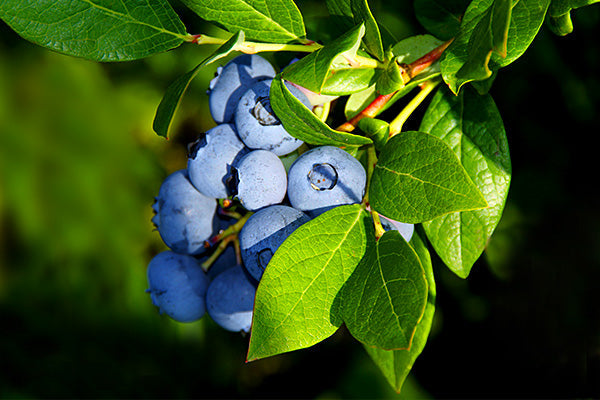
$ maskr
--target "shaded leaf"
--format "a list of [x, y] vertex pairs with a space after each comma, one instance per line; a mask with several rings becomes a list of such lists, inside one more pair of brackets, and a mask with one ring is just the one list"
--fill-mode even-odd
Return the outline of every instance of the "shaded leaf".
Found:
[[166, 0], [158, 0], [150, 2], [140, 2], [136, 0], [124, 0], [117, 2], [110, 0], [74, 0], [70, 1], [52, 0], [3, 0], [0, 4], [0, 18], [25, 39], [61, 53], [103, 62], [112, 61], [125, 61], [143, 58], [178, 46], [188, 38], [184, 25]]
[[456, 155], [444, 142], [433, 136], [423, 132], [407, 131], [394, 136], [389, 140], [381, 153], [373, 174], [369, 192], [370, 205], [380, 213], [394, 220], [409, 223], [417, 223], [429, 220], [448, 213], [484, 208], [487, 204], [484, 198], [467, 174]]
[[419, 22], [432, 34], [438, 38], [444, 40], [448, 40], [456, 36], [459, 30], [462, 16], [470, 2], [469, 0], [415, 0], [414, 3], [415, 14]]
[[326, 0], [327, 7], [331, 16], [341, 17], [346, 25], [351, 21], [351, 26], [362, 24], [365, 26], [365, 34], [362, 40], [367, 51], [376, 58], [383, 62], [384, 58], [384, 50], [380, 31], [376, 21], [371, 12], [368, 5], [367, 0]]
[[373, 236], [373, 226], [369, 215], [358, 205], [348, 205], [335, 208], [306, 223], [293, 232], [278, 249], [265, 270], [256, 294], [252, 329], [247, 360], [250, 361], [314, 345], [333, 334], [342, 324], [341, 306], [338, 296], [344, 284], [364, 255], [367, 243], [367, 236]]
[[272, 81], [270, 92], [271, 105], [275, 114], [281, 122], [289, 134], [307, 143], [315, 145], [354, 146], [358, 146], [373, 143], [370, 139], [365, 137], [343, 132], [333, 130], [323, 122], [299, 101], [289, 90], [279, 75]]
[[292, 0], [271, 0], [267, 1], [255, 0], [181, 0], [185, 5], [202, 18], [224, 28], [230, 32], [244, 31], [247, 38], [267, 42], [279, 42], [304, 41], [306, 34], [302, 15]]
[[398, 392], [400, 392], [403, 384], [411, 369], [415, 361], [424, 348], [432, 325], [435, 308], [436, 288], [429, 251], [421, 238], [420, 231], [412, 236], [410, 244], [418, 256], [425, 272], [425, 276], [427, 280], [428, 292], [427, 302], [423, 316], [416, 329], [410, 350], [385, 350], [376, 347], [364, 346], [367, 352], [381, 371], [391, 386]]
[[546, 19], [549, 27], [555, 34], [562, 36], [569, 34], [573, 31], [573, 25], [570, 14], [572, 10], [599, 2], [600, 0], [553, 0], [550, 5]]
[[508, 33], [507, 48], [506, 56], [501, 57], [494, 53], [491, 58], [489, 66], [492, 72], [506, 66], [518, 59], [529, 47], [539, 31], [543, 22], [551, 0], [520, 0], [513, 5]]
[[424, 227], [428, 237], [439, 256], [449, 268], [462, 278], [466, 278], [475, 262], [480, 256], [493, 232], [500, 220], [507, 196], [511, 177], [511, 165], [507, 139], [502, 120], [495, 104], [489, 95], [481, 96], [469, 88], [456, 97], [448, 89], [437, 91], [422, 121], [421, 129], [441, 139], [450, 146], [477, 187], [483, 194], [490, 207], [484, 209], [448, 214], [424, 223]]
[[231, 53], [235, 47], [244, 41], [244, 33], [241, 31], [234, 35], [225, 43], [221, 46], [212, 54], [190, 71], [180, 77], [169, 86], [158, 107], [153, 123], [153, 129], [159, 136], [167, 137], [170, 126], [174, 115], [186, 90], [201, 68], [226, 56]]
[[344, 322], [352, 335], [363, 344], [389, 350], [398, 349], [410, 349], [415, 329], [423, 314], [427, 298], [427, 283], [422, 265], [416, 253], [402, 237], [397, 230], [390, 230], [376, 241], [372, 238], [364, 257], [358, 265], [344, 286], [343, 307]]
[[465, 83], [476, 80], [482, 80], [488, 78], [492, 73], [488, 64], [493, 51], [503, 57], [507, 54], [508, 29], [511, 16], [511, 0], [501, 0], [479, 1], [475, 0], [469, 6], [464, 16], [459, 33], [446, 51], [442, 54], [441, 63], [442, 75], [445, 81], [454, 93], [458, 92]]

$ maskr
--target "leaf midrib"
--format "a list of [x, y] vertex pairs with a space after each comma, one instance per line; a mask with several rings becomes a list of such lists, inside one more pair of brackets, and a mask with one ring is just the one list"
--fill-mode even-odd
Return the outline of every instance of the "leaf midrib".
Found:
[[[126, 22], [140, 25], [149, 27], [162, 33], [168, 34], [179, 38], [185, 40], [187, 39], [187, 36], [168, 30], [163, 27], [160, 27], [140, 21], [134, 18], [129, 14], [124, 14], [99, 5], [95, 3], [90, 0], [78, 0], [90, 5], [90, 6], [102, 11], [113, 16], [117, 19], [122, 20]], [[156, 14], [154, 8], [151, 8], [155, 16]]]

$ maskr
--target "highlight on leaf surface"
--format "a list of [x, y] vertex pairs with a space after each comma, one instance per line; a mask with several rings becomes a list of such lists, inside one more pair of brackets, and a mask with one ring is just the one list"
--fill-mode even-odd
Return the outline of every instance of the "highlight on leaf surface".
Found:
[[150, 2], [141, 2], [134, 0], [124, 0], [117, 2], [106, 0], [82, 0], [64, 1], [58, 0], [36, 1], [7, 0], [0, 2], [0, 19], [4, 20], [12, 29], [25, 39], [55, 51], [69, 55], [102, 62], [135, 60], [177, 47], [189, 38], [185, 27], [167, 0], [157, 0]]

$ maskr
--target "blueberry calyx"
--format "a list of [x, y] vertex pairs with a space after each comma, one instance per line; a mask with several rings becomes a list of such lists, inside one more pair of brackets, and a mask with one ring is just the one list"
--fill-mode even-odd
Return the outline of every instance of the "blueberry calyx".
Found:
[[201, 133], [198, 137], [198, 139], [192, 143], [188, 144], [188, 153], [187, 155], [189, 159], [195, 159], [198, 151], [199, 149], [204, 147], [207, 145], [206, 134], [207, 133]]
[[309, 172], [307, 176], [310, 182], [312, 189], [320, 191], [329, 190], [333, 189], [336, 185], [338, 180], [338, 174], [335, 168], [331, 164], [327, 163], [322, 163], [318, 164], [314, 164], [312, 168]]
[[281, 123], [274, 114], [268, 97], [259, 97], [256, 102], [255, 106], [252, 108], [251, 113], [256, 120], [263, 126], [270, 126], [281, 125]]
[[226, 179], [225, 182], [229, 195], [233, 197], [238, 195], [239, 177], [238, 171], [236, 167], [231, 167], [230, 174]]

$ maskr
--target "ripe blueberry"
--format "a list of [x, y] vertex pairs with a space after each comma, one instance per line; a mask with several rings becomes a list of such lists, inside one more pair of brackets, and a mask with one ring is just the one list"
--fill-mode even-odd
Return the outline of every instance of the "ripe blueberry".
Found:
[[291, 166], [288, 175], [288, 195], [291, 205], [295, 208], [307, 212], [314, 216], [339, 205], [361, 203], [364, 194], [366, 183], [366, 172], [361, 163], [345, 151], [333, 146], [320, 146], [302, 154]]
[[217, 228], [217, 222], [215, 215], [217, 203], [215, 199], [208, 197], [201, 193], [193, 186], [188, 178], [187, 170], [179, 170], [168, 176], [163, 182], [153, 207], [156, 214], [152, 219], [166, 245], [176, 252], [184, 254], [196, 255], [201, 253], [205, 250], [203, 242], [212, 236]]
[[[237, 107], [234, 118], [235, 124], [240, 138], [250, 149], [262, 149], [271, 151], [279, 156], [285, 155], [295, 150], [302, 145], [302, 141], [291, 136], [284, 128], [280, 121], [275, 115], [271, 107], [269, 93], [272, 79], [268, 79], [257, 83], [250, 88], [241, 98]], [[304, 94], [298, 89], [289, 84], [288, 88], [306, 107], [311, 108], [310, 103]]]
[[251, 276], [258, 281], [261, 279], [264, 271], [275, 252], [290, 234], [300, 226], [310, 220], [308, 216], [302, 212], [291, 207], [280, 205], [273, 205], [260, 210], [251, 216], [244, 225], [239, 235], [241, 253], [244, 266]]
[[241, 159], [237, 168], [235, 168], [231, 182], [231, 187], [232, 195], [236, 195], [246, 209], [252, 211], [271, 205], [281, 203], [285, 196], [287, 187], [287, 178], [285, 168], [282, 162], [274, 153], [264, 150], [254, 150], [247, 154]]
[[209, 89], [209, 106], [211, 114], [217, 124], [226, 123], [232, 121], [234, 113], [240, 98], [252, 85], [261, 80], [275, 77], [275, 72], [271, 64], [261, 56], [257, 55], [244, 54], [234, 58], [223, 67], [217, 70], [217, 76], [211, 81]]
[[208, 278], [195, 257], [179, 254], [169, 251], [165, 251], [155, 256], [148, 265], [147, 276], [150, 296], [153, 304], [159, 308], [161, 314], [164, 313], [173, 319], [180, 322], [190, 322], [200, 319], [206, 311], [205, 302], [205, 296], [209, 282]]
[[232, 124], [221, 124], [209, 130], [189, 146], [188, 163], [188, 169], [191, 182], [198, 190], [207, 196], [218, 198], [226, 198], [228, 194], [226, 183], [231, 173], [231, 167], [235, 167], [240, 159], [249, 151], [239, 139]]
[[209, 286], [206, 295], [206, 303], [208, 313], [215, 323], [227, 330], [235, 332], [249, 332], [251, 327], [255, 293], [256, 289], [244, 272], [241, 266], [235, 266], [224, 271], [215, 277]]

